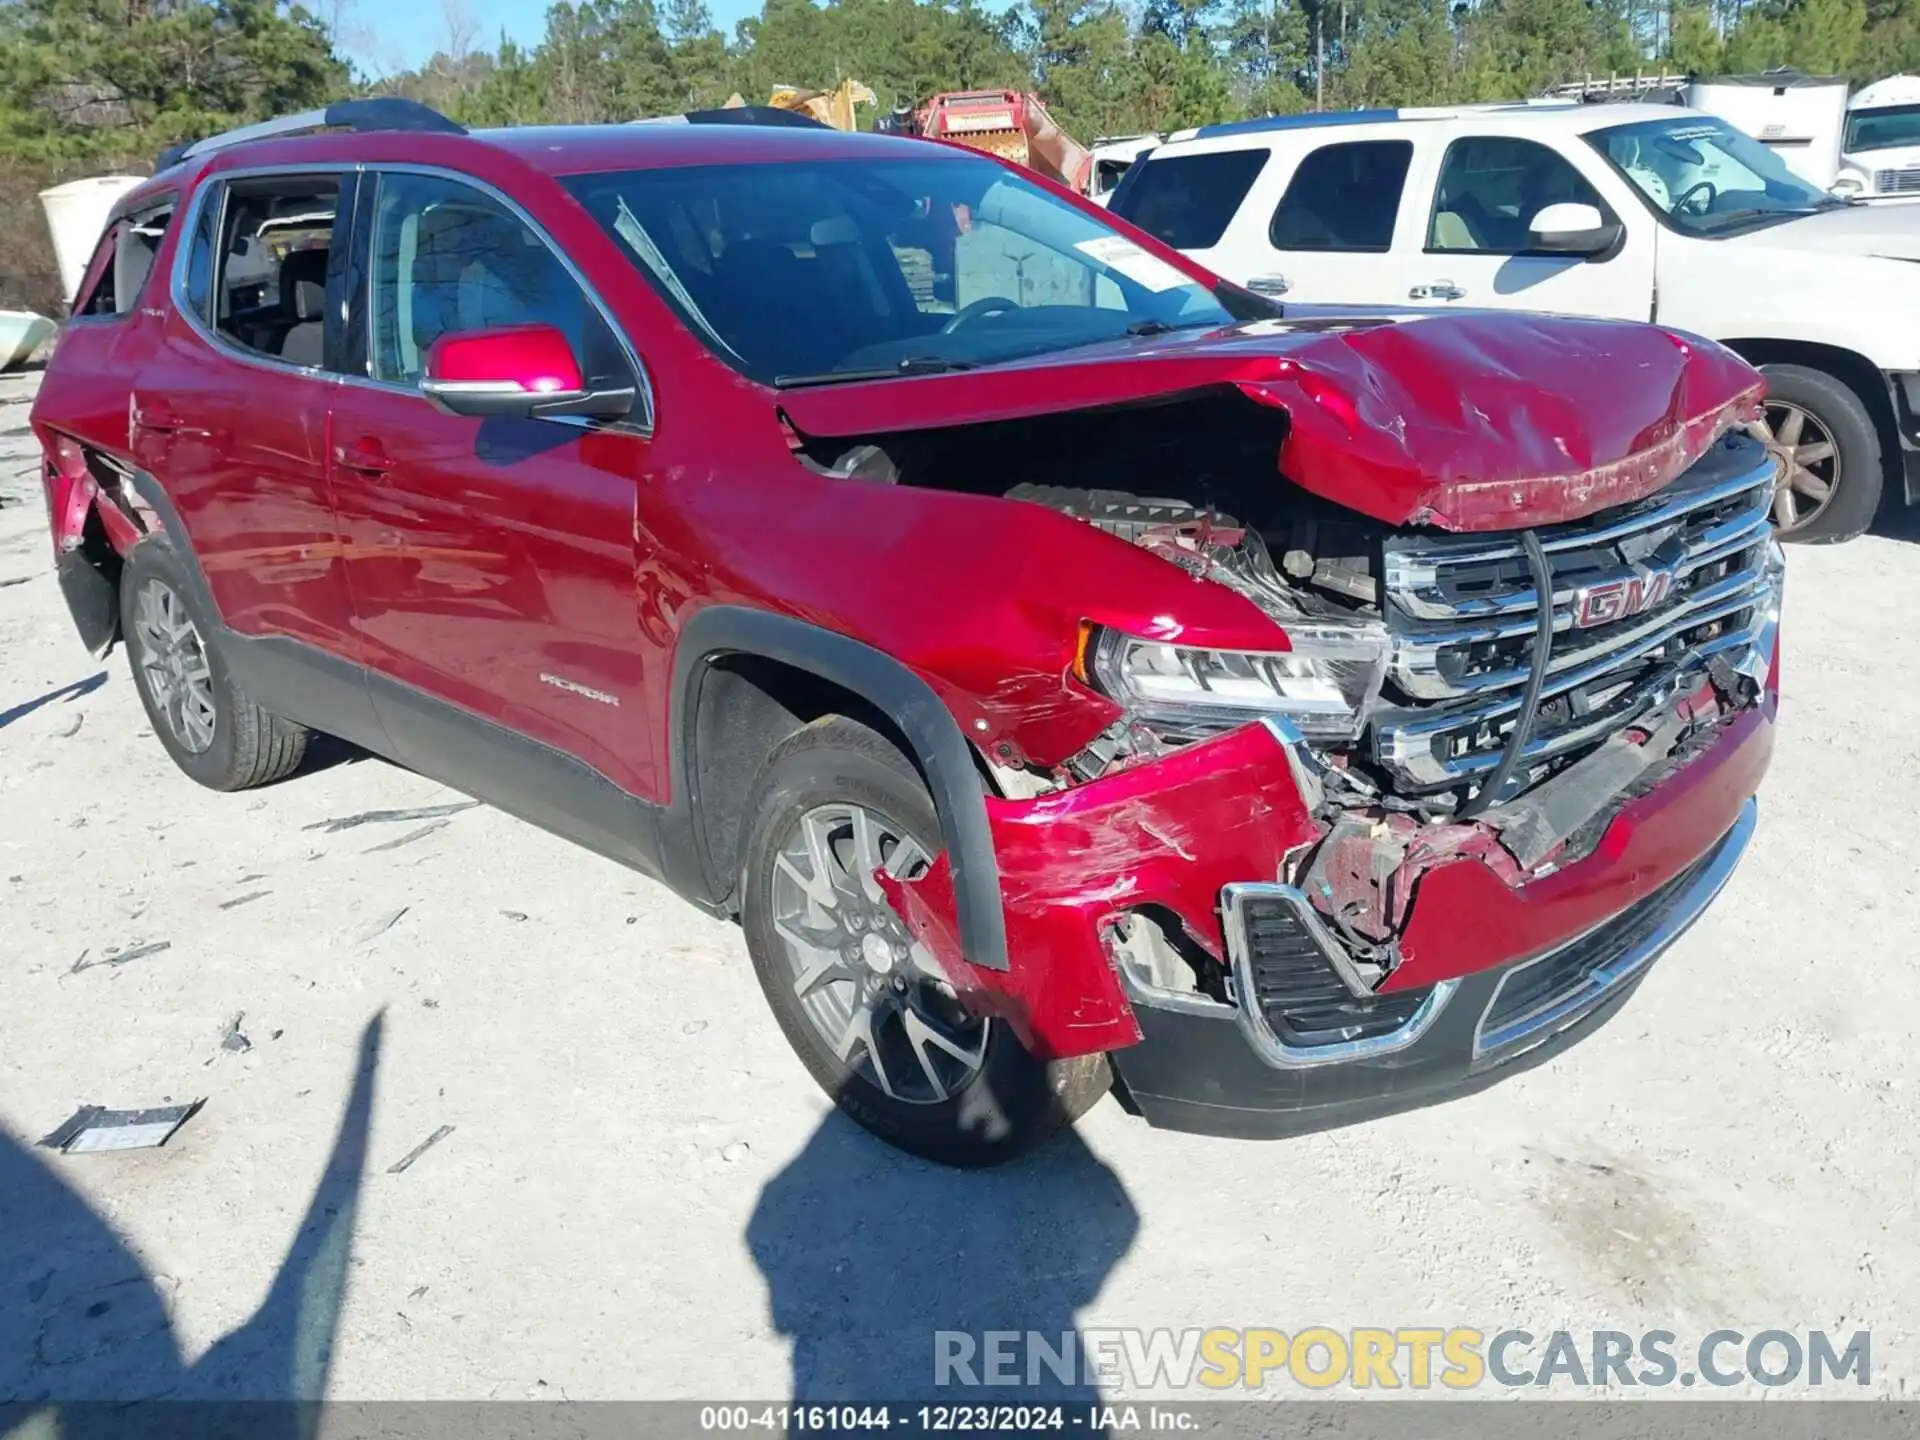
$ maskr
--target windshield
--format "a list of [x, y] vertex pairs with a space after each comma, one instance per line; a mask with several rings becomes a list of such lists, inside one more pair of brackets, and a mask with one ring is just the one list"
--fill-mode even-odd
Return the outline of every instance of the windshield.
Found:
[[1858, 110], [1848, 114], [1842, 150], [1849, 153], [1920, 145], [1920, 104]]
[[727, 362], [765, 384], [823, 383], [882, 373], [929, 373], [978, 365], [1171, 328], [1231, 323], [1232, 317], [1207, 288], [1072, 205], [990, 161], [930, 149], [926, 158], [664, 168], [569, 177], [564, 183], [670, 304]]
[[1773, 151], [1718, 118], [1690, 115], [1608, 128], [1586, 136], [1637, 188], [1649, 205], [1676, 229], [1691, 235], [1712, 237], [1843, 203], [1792, 173]]

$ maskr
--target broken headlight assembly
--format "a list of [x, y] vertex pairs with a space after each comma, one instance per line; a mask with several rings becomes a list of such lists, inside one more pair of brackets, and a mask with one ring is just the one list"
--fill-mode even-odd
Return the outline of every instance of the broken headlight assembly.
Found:
[[1359, 738], [1379, 697], [1389, 654], [1384, 628], [1357, 624], [1289, 623], [1285, 630], [1291, 649], [1267, 651], [1217, 650], [1146, 639], [1095, 626], [1089, 634], [1078, 664], [1082, 677], [1125, 708], [1131, 719], [1170, 739], [1198, 738], [1268, 715], [1282, 716], [1307, 739], [1324, 743], [1345, 743]]

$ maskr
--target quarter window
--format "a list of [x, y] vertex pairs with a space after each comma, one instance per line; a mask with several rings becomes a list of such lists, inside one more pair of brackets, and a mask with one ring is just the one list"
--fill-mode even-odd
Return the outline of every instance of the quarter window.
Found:
[[1428, 252], [1515, 255], [1529, 252], [1532, 220], [1546, 206], [1558, 203], [1583, 203], [1610, 214], [1592, 185], [1559, 153], [1534, 141], [1508, 137], [1470, 137], [1453, 141], [1443, 161], [1427, 238]]
[[371, 373], [374, 379], [411, 386], [419, 384], [429, 349], [443, 336], [530, 323], [555, 326], [567, 337], [591, 383], [619, 376], [618, 384], [631, 383], [610, 331], [565, 265], [534, 230], [492, 196], [464, 183], [437, 176], [395, 172], [381, 177], [372, 234]]
[[112, 221], [88, 270], [96, 278], [83, 297], [76, 297], [75, 315], [110, 316], [127, 314], [137, 306], [157, 253], [174, 213], [175, 203], [172, 199]]
[[1328, 144], [1313, 151], [1300, 162], [1271, 220], [1269, 239], [1280, 250], [1382, 253], [1390, 250], [1402, 193], [1413, 150], [1411, 141], [1363, 141]]

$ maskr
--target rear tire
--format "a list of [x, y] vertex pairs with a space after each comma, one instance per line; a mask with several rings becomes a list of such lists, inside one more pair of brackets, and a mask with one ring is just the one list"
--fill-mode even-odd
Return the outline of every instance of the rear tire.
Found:
[[[1873, 522], [1884, 484], [1884, 460], [1879, 431], [1865, 403], [1851, 386], [1828, 372], [1793, 364], [1761, 365], [1770, 387], [1762, 424], [1751, 432], [1790, 468], [1786, 496], [1777, 493], [1774, 517], [1778, 538], [1789, 543], [1835, 543], [1856, 537]], [[1823, 485], [1830, 492], [1823, 498], [1817, 493]]]
[[883, 735], [836, 715], [812, 723], [774, 748], [755, 785], [744, 842], [742, 925], [758, 979], [783, 1033], [815, 1080], [855, 1122], [902, 1150], [945, 1164], [969, 1168], [996, 1165], [1036, 1146], [1089, 1109], [1111, 1084], [1104, 1055], [1044, 1064], [1027, 1051], [1006, 1023], [968, 1016], [948, 991], [911, 960], [909, 938], [884, 899], [860, 890], [862, 860], [878, 857], [887, 871], [909, 879], [938, 854], [940, 831], [931, 798], [911, 763]]
[[214, 640], [218, 624], [195, 599], [195, 589], [179, 556], [163, 542], [151, 539], [139, 543], [128, 557], [120, 579], [121, 626], [135, 685], [156, 735], [181, 771], [199, 784], [218, 791], [237, 791], [280, 780], [297, 768], [304, 755], [310, 731], [261, 707], [235, 683]]

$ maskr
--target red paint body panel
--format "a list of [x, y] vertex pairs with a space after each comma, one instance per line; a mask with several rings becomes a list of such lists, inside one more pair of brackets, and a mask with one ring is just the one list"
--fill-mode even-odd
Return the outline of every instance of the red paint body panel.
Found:
[[1755, 794], [1772, 752], [1774, 709], [1772, 703], [1737, 715], [1713, 746], [1647, 796], [1629, 803], [1614, 817], [1593, 854], [1550, 875], [1519, 886], [1505, 886], [1486, 865], [1465, 861], [1438, 866], [1420, 880], [1400, 944], [1403, 962], [1382, 986], [1383, 992], [1410, 989], [1551, 950], [1633, 906], [1706, 853], [1732, 828], [1743, 806]]
[[464, 418], [443, 414], [420, 394], [395, 387], [351, 386], [336, 397], [334, 454], [329, 469], [352, 604], [353, 649], [369, 665], [395, 679], [577, 757], [633, 794], [662, 794], [641, 686], [643, 638], [634, 620], [636, 476], [645, 470], [648, 442], [634, 435], [526, 420]]
[[1132, 1044], [1140, 1035], [1105, 941], [1111, 921], [1144, 905], [1166, 907], [1217, 958], [1225, 953], [1217, 902], [1227, 883], [1278, 879], [1287, 851], [1314, 838], [1319, 829], [1305, 811], [1284, 746], [1265, 725], [1255, 724], [1061, 793], [1028, 801], [988, 800], [988, 813], [999, 863], [1012, 969], [1003, 973], [966, 964], [955, 935], [951, 878], [942, 868], [902, 885], [882, 877], [903, 916], [974, 1002], [1014, 1024], [1033, 1049], [1049, 1057], [1071, 1056]]
[[1389, 523], [1426, 523], [1457, 530], [1485, 530], [1565, 521], [1652, 493], [1697, 460], [1730, 423], [1750, 416], [1764, 391], [1754, 372], [1724, 348], [1642, 324], [1504, 315], [1453, 315], [1404, 321], [1266, 322], [1139, 343], [1091, 346], [971, 373], [832, 387], [782, 397], [781, 406], [803, 433], [826, 436], [864, 435], [1131, 402], [1225, 384], [1287, 412], [1291, 423], [1276, 469], [1302, 487]]
[[511, 383], [530, 393], [576, 392], [585, 388], [578, 363], [564, 334], [550, 325], [526, 325], [444, 336], [434, 342], [425, 359], [425, 373], [429, 379], [455, 383]]

